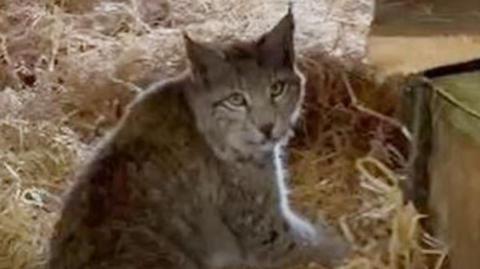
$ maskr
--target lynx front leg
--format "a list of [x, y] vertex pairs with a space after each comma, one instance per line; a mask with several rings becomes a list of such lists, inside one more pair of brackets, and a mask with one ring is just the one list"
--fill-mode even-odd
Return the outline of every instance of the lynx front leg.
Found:
[[325, 224], [322, 223], [314, 226], [294, 213], [287, 207], [283, 212], [284, 217], [290, 226], [290, 232], [295, 241], [298, 242], [302, 256], [310, 261], [313, 261], [328, 267], [337, 266], [347, 256], [350, 251], [350, 249], [346, 242], [341, 239], [334, 231]]
[[[282, 268], [298, 262], [311, 262], [313, 261], [326, 266], [331, 266], [340, 263], [346, 254], [348, 249], [345, 244], [324, 228], [316, 228], [307, 222], [290, 212], [286, 215], [281, 212], [263, 214], [260, 221], [243, 225], [241, 232], [236, 234], [242, 244], [247, 262], [249, 266], [264, 268]], [[255, 219], [252, 215], [249, 219]]]

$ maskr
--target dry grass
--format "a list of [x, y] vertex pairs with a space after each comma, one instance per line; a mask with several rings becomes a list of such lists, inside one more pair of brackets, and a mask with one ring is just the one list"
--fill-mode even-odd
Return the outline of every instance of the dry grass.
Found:
[[[256, 35], [274, 23], [283, 12], [286, 1], [224, 1], [220, 0], [182, 1], [113, 0], [109, 2], [96, 0], [73, 1], [67, 0], [0, 0], [0, 269], [41, 268], [45, 258], [46, 243], [61, 202], [59, 196], [71, 181], [71, 172], [89, 155], [89, 150], [105, 132], [122, 114], [122, 110], [135, 94], [139, 85], [173, 75], [185, 66], [180, 30], [185, 29], [205, 39], [219, 40]], [[374, 74], [357, 61], [363, 50], [368, 21], [368, 12], [357, 12], [358, 8], [368, 7], [365, 1], [332, 1], [330, 6], [307, 1], [299, 7], [300, 12], [317, 12], [327, 17], [303, 16], [298, 29], [308, 29], [298, 34], [299, 49], [303, 56], [303, 67], [309, 78], [305, 118], [291, 149], [291, 166], [294, 185], [292, 198], [297, 206], [313, 218], [323, 215], [338, 227], [355, 247], [356, 254], [342, 267], [346, 269], [381, 268], [428, 268], [429, 256], [436, 256], [418, 244], [424, 236], [417, 226], [418, 216], [412, 208], [404, 205], [399, 187], [405, 167], [405, 140], [394, 117], [397, 110], [399, 79], [378, 83]], [[317, 53], [320, 44], [332, 54], [356, 59], [347, 65]], [[353, 26], [363, 18], [364, 27]], [[319, 32], [323, 39], [316, 39]]]
[[420, 229], [418, 222], [421, 217], [412, 206], [404, 201], [401, 190], [405, 176], [408, 139], [403, 135], [402, 125], [397, 119], [400, 115], [400, 90], [405, 80], [401, 77], [391, 77], [381, 82], [376, 79], [376, 74], [369, 68], [357, 63], [349, 67], [329, 57], [319, 55], [306, 57], [304, 67], [309, 78], [307, 106], [303, 129], [293, 142], [292, 155], [292, 173], [294, 177], [294, 199], [300, 207], [312, 217], [325, 215], [330, 222], [337, 225], [344, 235], [355, 247], [356, 253], [343, 268], [390, 268], [394, 269], [407, 268], [441, 268], [445, 253], [443, 246]]

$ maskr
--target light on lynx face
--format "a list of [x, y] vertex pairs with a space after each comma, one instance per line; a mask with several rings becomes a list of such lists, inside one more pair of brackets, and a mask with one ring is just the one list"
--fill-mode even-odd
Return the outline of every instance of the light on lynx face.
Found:
[[243, 83], [230, 83], [224, 86], [213, 87], [210, 91], [204, 92], [212, 102], [212, 107], [213, 122], [206, 117], [200, 119], [210, 126], [212, 134], [211, 142], [222, 143], [224, 148], [230, 148], [237, 152], [247, 155], [255, 155], [273, 151], [275, 146], [280, 143], [284, 143], [292, 133], [291, 129], [297, 115], [302, 97], [301, 85], [301, 78], [295, 73], [291, 71], [280, 74], [273, 74], [264, 70], [259, 70], [250, 76], [240, 77], [232, 77], [231, 81], [239, 81]]
[[244, 111], [244, 117], [236, 121], [232, 121], [230, 126], [226, 130], [227, 143], [234, 148], [239, 149], [240, 151], [248, 153], [273, 151], [275, 145], [282, 141], [290, 132], [290, 122], [291, 112], [287, 112], [286, 108], [282, 111], [269, 103], [263, 106], [249, 108]]

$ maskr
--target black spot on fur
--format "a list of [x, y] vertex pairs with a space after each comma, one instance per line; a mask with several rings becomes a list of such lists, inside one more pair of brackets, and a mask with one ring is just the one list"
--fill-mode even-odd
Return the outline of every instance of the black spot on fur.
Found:
[[261, 242], [263, 243], [261, 244], [266, 245], [273, 244], [277, 239], [279, 235], [279, 233], [275, 230], [271, 230], [269, 234], [269, 237]]

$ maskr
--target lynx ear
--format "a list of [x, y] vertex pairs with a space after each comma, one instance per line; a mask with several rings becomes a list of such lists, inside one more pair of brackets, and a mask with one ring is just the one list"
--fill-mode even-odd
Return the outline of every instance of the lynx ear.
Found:
[[294, 44], [293, 40], [294, 30], [294, 20], [290, 4], [287, 14], [268, 32], [263, 35], [257, 42], [257, 47], [259, 51], [260, 59], [261, 63], [275, 67], [282, 68], [293, 68], [294, 64]]
[[200, 43], [193, 40], [184, 32], [183, 34], [187, 56], [192, 68], [194, 73], [203, 77], [211, 76], [217, 71], [221, 70], [225, 67], [226, 63], [225, 54], [221, 50], [213, 48], [205, 44]]

